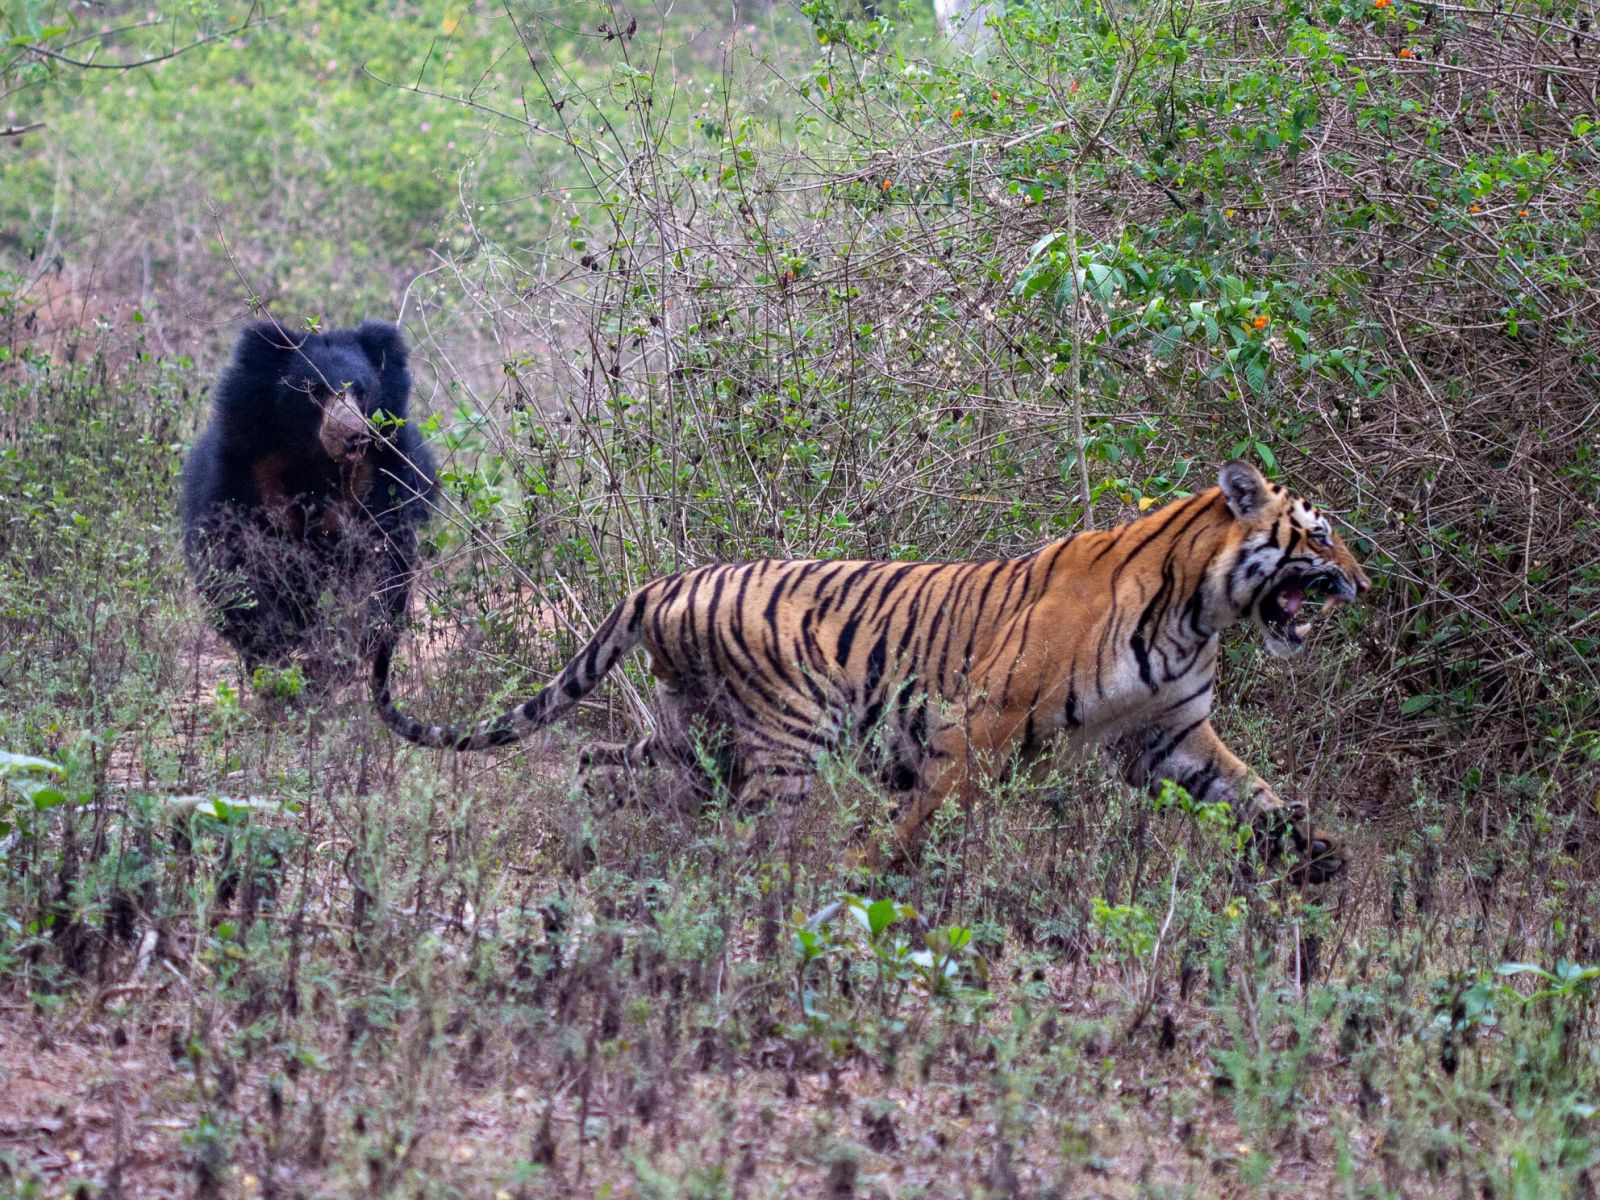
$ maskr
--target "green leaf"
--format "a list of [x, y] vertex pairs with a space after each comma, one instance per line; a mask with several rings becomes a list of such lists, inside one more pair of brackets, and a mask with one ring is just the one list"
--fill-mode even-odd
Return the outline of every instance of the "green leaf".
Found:
[[69, 796], [62, 790], [55, 787], [40, 787], [32, 792], [30, 799], [35, 810], [41, 811], [67, 803]]
[[14, 773], [47, 772], [59, 775], [64, 774], [65, 770], [61, 765], [42, 758], [0, 751], [0, 778]]
[[795, 931], [797, 949], [803, 961], [808, 962], [823, 956], [827, 953], [825, 942], [819, 932], [802, 927]]
[[1044, 235], [1035, 241], [1029, 248], [1027, 252], [1027, 260], [1032, 264], [1047, 252], [1052, 251], [1059, 245], [1067, 240], [1067, 234], [1062, 231], [1056, 231]]
[[1014, 289], [1014, 294], [1026, 298], [1030, 298], [1045, 290], [1053, 284], [1056, 272], [1052, 264], [1046, 263], [1032, 264], [1023, 271]]
[[1435, 703], [1438, 698], [1435, 694], [1419, 694], [1408, 698], [1401, 704], [1400, 713], [1405, 716], [1415, 715], [1428, 709]]
[[185, 795], [168, 798], [165, 802], [170, 809], [178, 813], [191, 812], [225, 822], [236, 817], [241, 817], [250, 811], [272, 812], [280, 810], [284, 807], [282, 802], [262, 797], [232, 797], [197, 795]]
[[868, 931], [873, 938], [877, 938], [882, 932], [898, 918], [899, 914], [895, 901], [884, 899], [872, 903], [867, 909]]
[[1121, 271], [1102, 263], [1092, 263], [1083, 271], [1084, 289], [1101, 304], [1107, 304], [1113, 299], [1115, 291], [1121, 286], [1124, 278]]

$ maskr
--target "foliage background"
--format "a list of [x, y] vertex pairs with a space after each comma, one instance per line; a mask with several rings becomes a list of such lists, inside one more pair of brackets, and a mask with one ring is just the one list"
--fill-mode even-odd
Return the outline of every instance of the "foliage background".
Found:
[[[0, 140], [0, 369], [5, 481], [0, 746], [62, 764], [7, 773], [0, 957], [30, 1036], [90, 1057], [170, 1040], [179, 1141], [155, 1148], [83, 1121], [84, 1177], [170, 1169], [173, 1188], [302, 1188], [563, 1190], [608, 1181], [644, 1194], [807, 1188], [1132, 1194], [1283, 1193], [1583, 1195], [1595, 1185], [1593, 1006], [1600, 627], [1596, 410], [1597, 33], [1580, 3], [1010, 3], [974, 53], [942, 42], [920, 5], [557, 5], [8, 6], [0, 16], [0, 127], [41, 126]], [[1306, 898], [1232, 875], [1216, 829], [1125, 792], [1091, 764], [956, 823], [916, 879], [867, 883], [972, 936], [953, 993], [869, 920], [857, 940], [789, 924], [839, 895], [834, 850], [873, 794], [842, 770], [804, 847], [742, 861], [725, 829], [649, 797], [618, 816], [569, 790], [561, 745], [486, 766], [427, 762], [377, 738], [359, 704], [275, 715], [221, 664], [180, 577], [170, 520], [174, 476], [237, 320], [259, 305], [288, 323], [398, 316], [419, 352], [418, 408], [448, 469], [407, 687], [418, 710], [472, 712], [539, 685], [632, 582], [692, 562], [767, 554], [967, 558], [1016, 552], [1207, 485], [1219, 460], [1243, 453], [1336, 510], [1379, 585], [1365, 610], [1324, 619], [1306, 660], [1270, 666], [1247, 638], [1229, 642], [1223, 725], [1270, 778], [1352, 835], [1360, 859], [1342, 887]], [[588, 721], [617, 734], [646, 721], [634, 673]], [[25, 1150], [0, 1162], [26, 1195], [73, 1176]], [[782, 1112], [810, 1132], [774, 1136]]]

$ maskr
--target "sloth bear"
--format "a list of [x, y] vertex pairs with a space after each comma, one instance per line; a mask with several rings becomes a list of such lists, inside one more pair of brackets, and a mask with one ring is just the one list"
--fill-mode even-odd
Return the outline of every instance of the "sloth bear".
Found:
[[395, 641], [405, 616], [418, 549], [418, 531], [427, 522], [435, 481], [433, 462], [407, 412], [410, 381], [405, 343], [397, 326], [377, 321], [325, 334], [290, 331], [265, 320], [244, 329], [214, 390], [212, 418], [184, 465], [182, 511], [185, 556], [199, 594], [251, 675], [259, 665], [284, 666], [297, 651], [305, 656], [308, 679], [330, 689], [351, 678], [361, 663]]

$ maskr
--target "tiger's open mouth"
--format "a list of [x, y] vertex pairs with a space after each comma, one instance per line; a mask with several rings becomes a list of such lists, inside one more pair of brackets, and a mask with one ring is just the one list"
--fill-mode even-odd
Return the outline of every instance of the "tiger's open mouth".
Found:
[[1303, 649], [1310, 622], [1299, 619], [1308, 601], [1312, 603], [1325, 602], [1328, 607], [1354, 598], [1354, 587], [1323, 572], [1313, 574], [1291, 573], [1261, 598], [1258, 609], [1265, 632], [1268, 652], [1279, 657], [1288, 657], [1299, 653]]

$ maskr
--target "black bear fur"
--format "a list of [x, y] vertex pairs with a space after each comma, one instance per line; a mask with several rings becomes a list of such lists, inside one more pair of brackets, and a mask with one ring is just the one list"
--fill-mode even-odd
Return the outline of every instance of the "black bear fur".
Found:
[[382, 647], [392, 647], [404, 620], [417, 559], [419, 531], [427, 520], [435, 487], [434, 465], [414, 423], [406, 419], [411, 382], [405, 344], [399, 328], [379, 320], [324, 334], [291, 331], [265, 320], [243, 330], [214, 389], [211, 418], [184, 465], [182, 511], [185, 556], [202, 600], [250, 673], [260, 664], [284, 665], [300, 651], [312, 678], [325, 686], [344, 682]]

